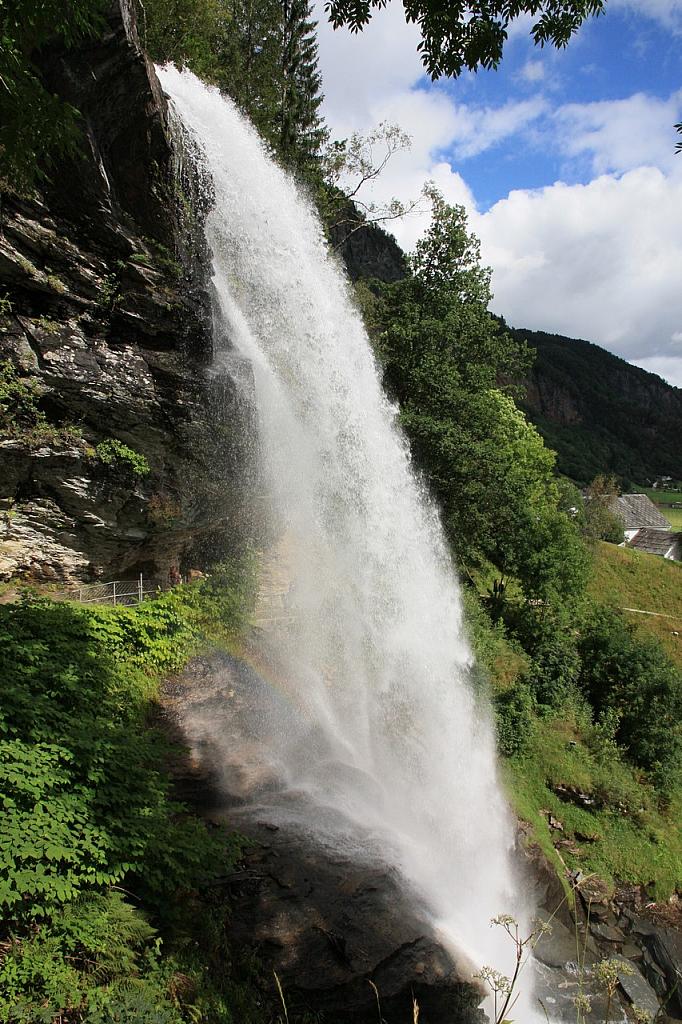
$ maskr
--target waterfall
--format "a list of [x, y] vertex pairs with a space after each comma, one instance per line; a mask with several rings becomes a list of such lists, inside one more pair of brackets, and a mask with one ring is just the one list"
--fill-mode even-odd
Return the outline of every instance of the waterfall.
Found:
[[[282, 635], [278, 657], [288, 693], [281, 721], [269, 721], [271, 766], [280, 781], [281, 815], [308, 809], [308, 827], [324, 841], [358, 847], [358, 856], [380, 856], [416, 890], [442, 938], [479, 965], [490, 964], [511, 974], [514, 951], [509, 939], [489, 921], [505, 912], [525, 919], [512, 860], [514, 826], [497, 779], [494, 732], [489, 703], [474, 692], [470, 681], [472, 657], [466, 638], [458, 586], [436, 509], [412, 470], [407, 446], [396, 424], [397, 411], [382, 392], [379, 372], [348, 282], [326, 244], [314, 209], [289, 176], [268, 156], [257, 134], [231, 102], [190, 74], [167, 66], [158, 73], [183, 123], [197, 140], [216, 194], [206, 225], [218, 311], [233, 346], [253, 366], [258, 413], [258, 443], [268, 504], [291, 585], [286, 607], [292, 623]], [[305, 802], [287, 802], [286, 793], [304, 794]]]

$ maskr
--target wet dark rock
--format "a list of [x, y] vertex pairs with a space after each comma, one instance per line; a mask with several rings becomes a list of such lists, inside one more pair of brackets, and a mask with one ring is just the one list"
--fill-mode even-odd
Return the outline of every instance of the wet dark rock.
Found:
[[[240, 488], [247, 470], [251, 417], [248, 370], [234, 359], [219, 372], [209, 370], [213, 347], [210, 298], [206, 282], [207, 253], [203, 242], [201, 188], [182, 153], [184, 141], [172, 133], [167, 106], [153, 69], [139, 48], [132, 3], [122, 0], [109, 6], [104, 33], [67, 52], [49, 51], [41, 68], [51, 89], [81, 110], [85, 127], [80, 155], [56, 167], [40, 193], [28, 198], [2, 195], [0, 232], [0, 295], [10, 300], [0, 319], [0, 363], [11, 362], [23, 384], [33, 390], [46, 426], [37, 437], [19, 426], [0, 442], [0, 581], [16, 576], [67, 585], [105, 577], [164, 576], [171, 565], [202, 566], [233, 546], [242, 520]], [[147, 458], [150, 474], [139, 476], [103, 464], [94, 449], [112, 437]]]
[[660, 996], [666, 998], [670, 995], [667, 1010], [682, 1013], [682, 934], [669, 928], [653, 927], [649, 933], [642, 936], [647, 953], [644, 959], [644, 970], [648, 980]]
[[377, 1000], [371, 981], [379, 992], [382, 1017], [390, 1024], [412, 1019], [412, 995], [420, 1005], [420, 1020], [436, 1023], [446, 1020], [451, 1024], [483, 1024], [485, 1017], [478, 1008], [482, 994], [478, 984], [469, 980], [473, 967], [441, 946], [428, 922], [420, 917], [399, 878], [384, 866], [368, 866], [282, 828], [274, 833], [266, 823], [241, 826], [256, 845], [247, 853], [245, 874], [233, 882], [230, 932], [237, 948], [253, 950], [268, 972], [276, 971], [284, 990], [290, 1013], [324, 1013], [328, 1019], [351, 1024], [376, 1024]]
[[534, 950], [535, 956], [539, 961], [549, 967], [560, 968], [577, 971], [579, 963], [586, 967], [592, 965], [597, 958], [591, 948], [585, 948], [584, 937], [555, 918], [551, 919], [544, 914], [542, 918], [550, 930], [541, 935]]
[[339, 216], [340, 222], [331, 228], [330, 235], [332, 243], [345, 265], [351, 280], [372, 279], [390, 283], [403, 279], [407, 274], [407, 265], [405, 256], [394, 238], [378, 225], [363, 223], [354, 207], [349, 202], [347, 212]]
[[626, 940], [623, 932], [615, 926], [594, 920], [589, 925], [591, 933], [597, 938], [612, 943], [622, 943]]
[[[632, 1020], [631, 1006], [641, 1004], [651, 1012], [654, 1006], [666, 1005], [666, 997], [670, 992], [669, 978], [674, 984], [675, 942], [682, 938], [674, 929], [664, 929], [672, 947], [663, 952], [655, 939], [662, 930], [638, 912], [641, 902], [641, 891], [623, 887], [622, 895], [631, 905], [611, 903], [606, 885], [595, 877], [573, 872], [570, 876], [572, 884], [577, 887], [577, 925], [552, 865], [538, 848], [531, 846], [525, 851], [536, 886], [535, 899], [542, 908], [538, 919], [550, 925], [551, 931], [540, 936], [534, 951], [536, 992], [552, 1021], [575, 1024], [576, 1012], [574, 1000], [580, 993], [588, 996], [593, 1010], [588, 1019], [595, 1022], [605, 1019], [607, 1005], [603, 987], [593, 973], [598, 961], [616, 958], [632, 966], [634, 980], [629, 990], [623, 986], [610, 1010], [610, 1021]], [[667, 972], [659, 965], [650, 951], [655, 947], [658, 958], [666, 963]], [[670, 999], [669, 1012], [677, 1012], [677, 1003]], [[640, 943], [652, 943], [644, 949]], [[640, 996], [640, 1002], [630, 997]]]
[[571, 966], [561, 969], [549, 967], [541, 962], [537, 963], [535, 991], [550, 1020], [555, 1024], [576, 1024], [576, 997], [585, 996], [589, 999], [591, 1010], [587, 1018], [593, 1024], [606, 1024], [608, 1011], [608, 1024], [626, 1024], [628, 1019], [624, 1009], [616, 999], [609, 1008], [604, 990], [594, 978], [589, 970], [581, 971]]
[[167, 128], [167, 104], [152, 65], [141, 49], [137, 28], [136, 4], [131, 0], [110, 0], [105, 11], [105, 29], [96, 36], [68, 50], [56, 48], [41, 54], [41, 71], [50, 90], [78, 109], [84, 119], [86, 139], [76, 158], [58, 166], [45, 190], [45, 198], [53, 214], [62, 215], [88, 229], [108, 234], [123, 215], [145, 235], [172, 247], [174, 239], [173, 217], [169, 217], [171, 186], [171, 141]]
[[[479, 1007], [483, 994], [480, 982], [473, 979], [475, 968], [463, 955], [446, 947], [421, 909], [421, 901], [396, 871], [385, 865], [377, 837], [310, 800], [296, 787], [290, 790], [273, 769], [277, 738], [286, 743], [306, 722], [277, 688], [266, 684], [248, 663], [217, 652], [197, 659], [165, 688], [164, 707], [188, 750], [187, 760], [174, 771], [181, 797], [200, 809], [212, 821], [225, 823], [251, 840], [238, 870], [222, 880], [230, 894], [230, 941], [239, 952], [253, 951], [269, 979], [275, 970], [283, 987], [290, 1015], [324, 1013], [325, 1019], [340, 1024], [377, 1024], [377, 988], [384, 1020], [391, 1024], [412, 1020], [412, 995], [419, 1001], [420, 1021], [426, 1024], [485, 1024], [486, 1018]], [[262, 662], [265, 651], [249, 651], [248, 660]], [[280, 724], [276, 737], [268, 727], [269, 715]], [[283, 731], [281, 714], [287, 714], [288, 729]]]
[[656, 1018], [660, 1008], [659, 1000], [641, 972], [631, 961], [622, 956], [617, 956], [616, 959], [626, 968], [618, 973], [619, 982], [629, 1002], [636, 1008], [647, 1011], [651, 1016], [652, 1020]]

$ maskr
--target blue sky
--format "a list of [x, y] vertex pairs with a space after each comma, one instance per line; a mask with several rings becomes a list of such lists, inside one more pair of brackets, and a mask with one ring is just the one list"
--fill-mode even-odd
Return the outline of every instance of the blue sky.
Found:
[[[608, 0], [606, 16], [588, 21], [565, 51], [535, 48], [528, 34], [530, 18], [514, 23], [500, 69], [432, 83], [425, 78], [416, 52], [417, 28], [405, 24], [400, 0], [392, 0], [360, 36], [333, 30], [324, 22], [321, 0], [317, 9], [326, 118], [337, 138], [368, 130], [384, 120], [400, 124], [412, 138], [411, 151], [395, 156], [370, 197], [382, 203], [394, 196], [406, 201], [415, 198], [426, 180], [434, 180], [449, 201], [465, 204], [472, 229], [481, 239], [484, 259], [493, 269], [494, 308], [512, 324], [588, 338], [682, 387], [682, 155], [676, 157], [674, 123], [682, 119], [682, 0]], [[408, 250], [429, 222], [427, 211], [390, 225], [399, 241]]]
[[[592, 164], [587, 156], [569, 158], [557, 148], [544, 145], [556, 104], [586, 104], [617, 101], [641, 93], [667, 100], [682, 87], [682, 40], [659, 20], [634, 14], [631, 9], [612, 6], [607, 15], [587, 22], [568, 48], [560, 51], [552, 47], [538, 49], [524, 36], [518, 36], [509, 43], [505, 59], [497, 71], [485, 71], [434, 85], [422, 78], [420, 88], [440, 90], [457, 100], [495, 108], [510, 100], [531, 100], [540, 96], [546, 97], [547, 110], [532, 123], [537, 132], [534, 145], [533, 132], [528, 132], [523, 147], [513, 135], [496, 146], [494, 162], [485, 155], [461, 159], [456, 149], [441, 154], [457, 163], [470, 182], [480, 208], [486, 209], [515, 188], [537, 188], [559, 179], [571, 184], [592, 180]], [[670, 129], [670, 151], [674, 149], [672, 123]]]

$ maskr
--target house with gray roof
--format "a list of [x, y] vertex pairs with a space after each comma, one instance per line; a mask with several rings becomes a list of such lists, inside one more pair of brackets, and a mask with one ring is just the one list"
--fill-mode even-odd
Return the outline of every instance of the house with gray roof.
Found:
[[625, 538], [625, 545], [672, 560], [682, 561], [682, 535], [674, 532], [667, 520], [647, 495], [634, 493], [615, 496], [610, 503], [610, 508], [623, 523]]

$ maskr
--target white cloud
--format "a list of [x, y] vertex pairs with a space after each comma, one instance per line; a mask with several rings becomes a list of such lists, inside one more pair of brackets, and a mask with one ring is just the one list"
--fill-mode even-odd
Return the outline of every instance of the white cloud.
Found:
[[663, 378], [676, 387], [682, 388], [682, 358], [668, 357], [654, 357], [633, 361], [635, 366], [636, 365]]
[[[673, 125], [682, 107], [682, 90], [666, 100], [639, 93], [621, 100], [567, 105], [552, 110], [546, 97], [508, 98], [498, 107], [457, 102], [462, 93], [426, 83], [417, 50], [418, 30], [405, 24], [402, 6], [395, 2], [376, 12], [369, 26], [358, 36], [320, 24], [320, 53], [327, 121], [337, 138], [387, 120], [399, 123], [414, 139], [411, 151], [396, 155], [375, 185], [372, 198], [383, 202], [395, 195], [404, 200], [415, 198], [426, 180], [434, 180], [448, 201], [466, 206], [472, 228], [482, 240], [484, 260], [493, 267], [494, 309], [514, 325], [547, 330], [591, 340], [679, 384], [682, 379], [682, 303], [680, 281], [682, 262], [682, 156], [675, 158]], [[490, 149], [510, 136], [518, 136], [521, 145], [551, 147], [565, 158], [573, 178], [578, 165], [596, 177], [586, 184], [570, 185], [558, 182], [536, 191], [515, 191], [484, 213], [478, 210], [461, 161]], [[428, 224], [429, 214], [425, 211], [388, 226], [403, 247], [409, 250]], [[662, 20], [676, 16], [682, 0], [640, 0], [648, 13]], [[526, 65], [526, 85], [542, 81], [532, 58]], [[323, 22], [322, 0], [318, 1], [318, 16]], [[625, 7], [629, 0], [609, 0]]]
[[[363, 32], [353, 36], [345, 29], [334, 31], [325, 20], [321, 0], [317, 6], [319, 48], [325, 98], [324, 113], [333, 135], [340, 139], [355, 131], [367, 131], [383, 121], [396, 122], [413, 139], [410, 151], [397, 154], [365, 198], [381, 202], [396, 196], [405, 201], [417, 198], [426, 180], [434, 180], [449, 202], [463, 204], [470, 210], [476, 209], [472, 192], [459, 172], [453, 168], [444, 155], [454, 153], [459, 160], [479, 154], [532, 123], [547, 109], [542, 97], [508, 102], [499, 107], [476, 107], [456, 102], [445, 88], [426, 85], [416, 47], [420, 36], [415, 26], [406, 26], [401, 5], [393, 4], [377, 12]], [[389, 226], [403, 246], [410, 249], [429, 222], [429, 214], [425, 211]]]
[[418, 26], [406, 24], [401, 4], [394, 4], [375, 12], [368, 26], [361, 33], [353, 34], [344, 27], [334, 31], [325, 16], [323, 0], [315, 0], [314, 13], [319, 22], [318, 35], [320, 66], [323, 73], [324, 111], [328, 122], [340, 138], [355, 130], [365, 129], [377, 122], [375, 110], [388, 99], [409, 90], [420, 78], [424, 71], [417, 50], [420, 35]]
[[455, 158], [460, 160], [480, 154], [504, 139], [517, 134], [539, 118], [547, 110], [547, 103], [541, 96], [522, 101], [509, 101], [497, 108], [459, 105], [455, 108], [457, 112], [457, 122], [453, 140]]
[[635, 14], [648, 16], [662, 23], [665, 27], [677, 32], [682, 32], [682, 0], [609, 0], [609, 8], [620, 8], [630, 11]]
[[518, 76], [523, 80], [529, 83], [536, 83], [542, 81], [545, 77], [545, 66], [541, 60], [528, 60], [523, 66]]
[[558, 135], [557, 142], [563, 153], [571, 157], [588, 156], [595, 174], [611, 171], [623, 172], [645, 164], [651, 164], [664, 169], [673, 169], [676, 161], [673, 124], [678, 120], [682, 102], [682, 89], [666, 100], [638, 93], [625, 99], [578, 104], [565, 104], [556, 112], [555, 122]]
[[524, 37], [530, 38], [530, 31], [537, 18], [529, 14], [524, 13], [510, 23], [508, 30], [508, 38], [512, 40]]
[[494, 308], [513, 324], [586, 338], [634, 361], [669, 358], [682, 370], [682, 354], [678, 355], [670, 340], [679, 330], [682, 314], [680, 271], [682, 264], [682, 173], [666, 176], [656, 168], [639, 168], [619, 177], [607, 174], [585, 185], [556, 184], [536, 191], [515, 191], [484, 214], [473, 215], [472, 225], [482, 240], [484, 258], [493, 268]]

